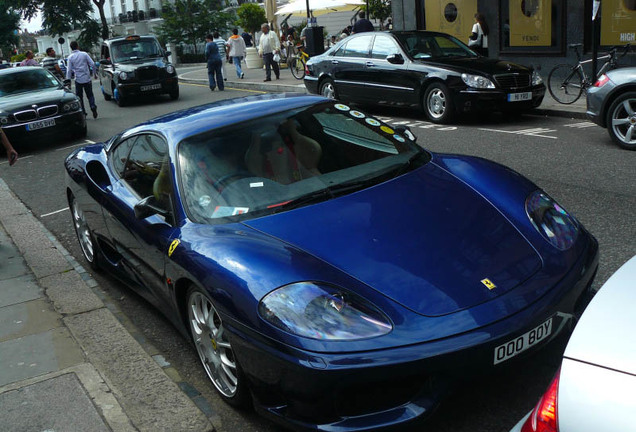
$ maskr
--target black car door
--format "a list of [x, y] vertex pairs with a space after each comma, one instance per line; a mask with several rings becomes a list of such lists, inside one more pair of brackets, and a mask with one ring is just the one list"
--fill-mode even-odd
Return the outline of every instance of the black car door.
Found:
[[[141, 294], [158, 306], [170, 304], [164, 276], [165, 258], [175, 230], [171, 223], [173, 189], [170, 161], [167, 144], [163, 137], [149, 133], [137, 135], [119, 143], [110, 154], [112, 167], [119, 177], [118, 181], [113, 184], [112, 191], [104, 199], [104, 214], [113, 247], [121, 258], [123, 269], [141, 290]], [[155, 214], [146, 218], [135, 218], [135, 207], [142, 199], [155, 196], [156, 204], [167, 212], [166, 216]], [[157, 188], [157, 178], [168, 175], [170, 182], [161, 182], [163, 190]]]
[[[366, 73], [368, 89], [367, 94], [373, 94], [376, 103], [402, 105], [418, 105], [417, 90], [419, 85], [418, 72], [409, 69], [408, 65], [409, 61], [390, 34], [376, 34], [372, 45], [371, 58], [366, 61]], [[387, 59], [390, 55], [393, 59], [391, 62]]]
[[357, 101], [361, 102], [369, 100], [369, 96], [366, 93], [366, 84], [367, 80], [365, 64], [369, 59], [369, 52], [373, 34], [369, 33], [368, 35], [362, 35], [358, 37], [351, 38], [346, 44], [341, 47], [332, 59], [333, 74], [336, 88], [340, 98], [344, 100]]

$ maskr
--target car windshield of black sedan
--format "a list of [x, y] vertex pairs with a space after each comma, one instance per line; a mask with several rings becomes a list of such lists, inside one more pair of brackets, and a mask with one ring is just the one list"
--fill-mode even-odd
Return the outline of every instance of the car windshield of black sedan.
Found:
[[188, 216], [197, 222], [210, 223], [221, 218], [233, 217], [244, 219], [282, 211], [326, 200], [357, 191], [388, 180], [428, 162], [431, 156], [409, 139], [410, 132], [403, 134], [378, 120], [341, 103], [329, 102], [305, 108], [279, 113], [193, 136], [181, 142], [178, 149], [178, 169], [181, 194]]
[[437, 34], [415, 33], [395, 33], [396, 36], [407, 50], [408, 54], [414, 59], [420, 59], [454, 57], [477, 57], [477, 55], [466, 46], [454, 37]]
[[162, 51], [157, 41], [153, 38], [136, 38], [129, 40], [123, 40], [119, 42], [113, 42], [111, 49], [111, 60], [114, 62], [123, 62], [136, 60], [146, 58], [154, 58], [162, 56]]
[[33, 67], [22, 67], [25, 69], [19, 72], [0, 75], [0, 96], [5, 96], [40, 90], [60, 87], [61, 83], [51, 74], [45, 69]]

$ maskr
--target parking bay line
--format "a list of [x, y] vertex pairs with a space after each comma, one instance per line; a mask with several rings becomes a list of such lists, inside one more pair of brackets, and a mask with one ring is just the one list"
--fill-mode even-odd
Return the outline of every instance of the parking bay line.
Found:
[[63, 150], [79, 146], [89, 144], [95, 144], [96, 142], [87, 139], [83, 141], [83, 142], [60, 148], [57, 148], [56, 151]]
[[495, 129], [485, 128], [479, 128], [479, 130], [497, 132], [504, 133], [521, 135], [539, 137], [547, 138], [552, 139], [558, 139], [554, 136], [542, 135], [543, 133], [556, 132], [557, 130], [542, 128], [537, 128], [527, 129], [515, 131], [511, 131]]
[[48, 213], [44, 214], [43, 214], [40, 216], [41, 218], [49, 216], [63, 212], [70, 209], [68, 208], [70, 207], [65, 207], [65, 208]]

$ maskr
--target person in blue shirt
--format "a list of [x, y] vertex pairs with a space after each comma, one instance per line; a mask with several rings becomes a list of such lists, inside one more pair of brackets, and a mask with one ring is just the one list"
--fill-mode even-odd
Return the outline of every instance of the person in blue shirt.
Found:
[[86, 116], [86, 111], [84, 107], [83, 93], [85, 92], [94, 118], [97, 118], [98, 114], [92, 87], [92, 77], [95, 73], [96, 69], [95, 63], [87, 53], [79, 50], [79, 46], [77, 41], [72, 41], [70, 45], [72, 52], [68, 58], [67, 65], [66, 77], [69, 81], [74, 75], [75, 81], [76, 93], [80, 100], [83, 112]]
[[207, 63], [209, 82], [209, 86], [212, 92], [218, 86], [220, 91], [224, 91], [224, 85], [222, 71], [222, 60], [219, 51], [219, 46], [213, 41], [214, 37], [209, 33], [206, 37], [206, 41], [205, 58]]

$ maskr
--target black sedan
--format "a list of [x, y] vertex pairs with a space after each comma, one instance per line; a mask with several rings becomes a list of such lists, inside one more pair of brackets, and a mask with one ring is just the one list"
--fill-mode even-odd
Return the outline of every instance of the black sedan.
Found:
[[418, 107], [423, 109], [431, 122], [446, 123], [458, 113], [476, 111], [524, 112], [541, 105], [545, 92], [545, 87], [538, 73], [527, 67], [501, 60], [484, 57], [477, 54], [456, 38], [443, 33], [420, 31], [397, 31], [393, 32], [367, 32], [351, 36], [324, 53], [309, 60], [304, 81], [308, 91], [328, 97], [354, 102]]
[[0, 126], [12, 142], [26, 141], [69, 133], [77, 138], [85, 137], [87, 132], [86, 121], [77, 96], [67, 88], [52, 74], [48, 70], [38, 67], [21, 67], [0, 70]]

